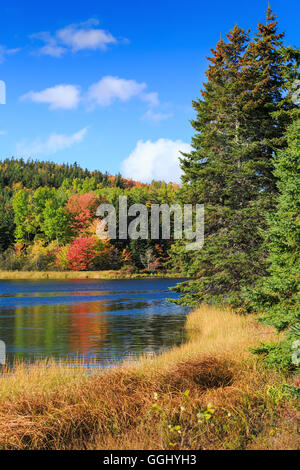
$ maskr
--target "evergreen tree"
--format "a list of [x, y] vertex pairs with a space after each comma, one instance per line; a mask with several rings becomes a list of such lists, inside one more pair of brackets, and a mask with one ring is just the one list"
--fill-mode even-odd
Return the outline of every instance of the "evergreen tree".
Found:
[[5, 194], [0, 194], [0, 252], [3, 252], [9, 248], [12, 244], [14, 240], [14, 232], [15, 228], [14, 221], [14, 213], [12, 207], [11, 202], [5, 199]]
[[278, 179], [278, 186], [279, 192], [277, 209], [275, 213], [269, 217], [269, 228], [266, 232], [266, 239], [270, 252], [270, 263], [269, 272], [270, 276], [265, 278], [255, 292], [250, 292], [248, 296], [252, 301], [253, 309], [263, 311], [261, 320], [267, 324], [275, 326], [278, 331], [289, 330], [289, 335], [286, 340], [276, 345], [259, 347], [258, 352], [267, 353], [267, 361], [278, 366], [292, 368], [298, 363], [300, 358], [292, 360], [292, 343], [296, 340], [300, 340], [300, 281], [299, 277], [300, 269], [300, 260], [299, 256], [300, 248], [300, 119], [298, 119], [288, 128], [288, 148], [280, 152], [276, 164], [275, 174]]
[[[265, 227], [264, 213], [272, 207], [276, 190], [276, 180], [273, 174], [273, 158], [277, 148], [285, 146], [283, 113], [275, 114], [280, 108], [285, 91], [285, 70], [287, 59], [281, 52], [283, 34], [277, 33], [277, 22], [268, 8], [266, 25], [258, 24], [258, 33], [250, 43], [247, 32], [235, 26], [227, 36], [228, 42], [220, 40], [212, 54], [201, 99], [193, 102], [197, 115], [192, 124], [195, 134], [192, 140], [193, 150], [182, 159], [183, 179], [181, 198], [182, 203], [205, 203], [205, 241], [203, 250], [184, 255], [182, 265], [186, 267], [185, 273], [198, 278], [175, 287], [182, 295], [179, 303], [195, 305], [204, 300], [228, 302], [235, 307], [241, 307], [243, 303], [241, 292], [244, 287], [251, 285], [265, 273], [265, 254], [260, 229]], [[177, 254], [174, 262], [181, 264]]]

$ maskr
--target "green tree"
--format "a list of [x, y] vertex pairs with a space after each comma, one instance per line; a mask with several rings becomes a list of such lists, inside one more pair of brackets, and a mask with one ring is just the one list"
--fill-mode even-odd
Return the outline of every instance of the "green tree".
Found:
[[4, 251], [10, 247], [14, 241], [14, 232], [15, 228], [14, 221], [14, 213], [12, 207], [11, 202], [6, 199], [4, 194], [1, 194], [0, 197], [0, 252]]
[[300, 340], [300, 280], [299, 276], [300, 270], [300, 260], [299, 256], [300, 248], [300, 119], [297, 119], [289, 128], [287, 133], [288, 143], [288, 148], [280, 152], [276, 161], [275, 175], [278, 179], [278, 186], [279, 192], [277, 208], [276, 212], [268, 217], [269, 227], [265, 234], [266, 241], [270, 251], [269, 266], [269, 276], [263, 279], [256, 290], [248, 293], [248, 297], [252, 302], [252, 307], [257, 311], [263, 311], [261, 320], [267, 324], [275, 326], [278, 331], [288, 331], [289, 333], [285, 340], [278, 344], [270, 346], [266, 345], [259, 348], [257, 352], [266, 353], [268, 362], [281, 367], [295, 368], [296, 362], [292, 363], [292, 343], [296, 340]]
[[60, 244], [66, 242], [70, 236], [71, 231], [69, 227], [70, 218], [67, 213], [64, 207], [62, 207], [57, 200], [50, 199], [46, 201], [44, 210], [43, 211], [43, 220], [41, 224], [41, 229], [45, 235], [48, 241], [56, 240]]
[[14, 194], [12, 203], [14, 212], [14, 222], [16, 226], [15, 235], [15, 241], [22, 243], [28, 243], [32, 241], [33, 237], [36, 232], [36, 221], [32, 207], [32, 194], [28, 190], [22, 189]]
[[249, 33], [235, 26], [227, 35], [227, 42], [220, 40], [212, 54], [201, 99], [192, 102], [198, 116], [191, 123], [196, 132], [192, 140], [192, 151], [182, 159], [183, 185], [180, 195], [182, 203], [205, 203], [205, 241], [203, 250], [180, 255], [180, 248], [173, 256], [176, 264], [185, 267], [185, 273], [198, 278], [179, 285], [174, 289], [181, 293], [180, 303], [195, 305], [202, 301], [227, 302], [237, 308], [243, 306], [242, 289], [264, 275], [266, 255], [260, 230], [265, 227], [264, 213], [272, 207], [276, 190], [276, 182], [273, 172], [273, 158], [277, 148], [285, 146], [283, 115], [274, 114], [280, 107], [285, 91], [285, 74], [286, 58], [281, 52], [283, 34], [278, 34], [276, 21], [268, 8], [266, 25], [258, 24], [258, 32], [253, 41], [249, 41]]
[[33, 206], [33, 213], [36, 220], [37, 230], [41, 231], [41, 225], [43, 222], [44, 216], [43, 218], [43, 213], [45, 209], [47, 201], [55, 199], [56, 191], [54, 188], [50, 188], [46, 186], [47, 187], [39, 187], [33, 194], [32, 200]]

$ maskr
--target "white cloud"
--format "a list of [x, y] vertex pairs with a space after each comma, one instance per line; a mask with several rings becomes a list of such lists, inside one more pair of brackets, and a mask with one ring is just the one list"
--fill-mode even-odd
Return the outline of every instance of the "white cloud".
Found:
[[41, 48], [40, 47], [39, 53], [42, 55], [48, 55], [56, 58], [60, 58], [66, 51], [66, 49], [53, 43], [49, 43], [47, 44]]
[[10, 49], [9, 50], [6, 46], [0, 45], [0, 63], [3, 63], [6, 58], [7, 55], [12, 55], [20, 51], [20, 48]]
[[79, 86], [75, 85], [62, 84], [39, 91], [31, 91], [21, 96], [19, 101], [30, 101], [36, 103], [43, 103], [48, 104], [50, 109], [75, 109], [81, 101], [85, 101], [88, 109], [92, 109], [96, 106], [106, 107], [118, 100], [124, 102], [128, 101], [135, 97], [142, 101], [147, 103], [149, 109], [141, 118], [157, 122], [167, 119], [173, 115], [171, 114], [152, 110], [160, 104], [157, 92], [146, 92], [147, 84], [143, 82], [140, 83], [132, 79], [131, 80], [120, 78], [116, 76], [104, 76], [103, 78], [89, 87], [86, 93], [81, 95], [81, 91]]
[[173, 141], [173, 140], [161, 138], [156, 141], [138, 141], [135, 148], [129, 156], [128, 158], [123, 161], [121, 166], [123, 176], [136, 180], [150, 183], [153, 179], [158, 180], [170, 181], [179, 183], [180, 181], [181, 170], [179, 164], [180, 151], [189, 152], [191, 148], [190, 145], [180, 140]]
[[142, 93], [140, 96], [141, 100], [145, 101], [147, 103], [151, 106], [157, 106], [159, 105], [159, 101], [158, 94], [157, 92], [153, 92], [149, 93]]
[[87, 98], [90, 104], [97, 104], [101, 106], [108, 106], [116, 100], [127, 101], [135, 96], [140, 96], [147, 85], [144, 83], [139, 83], [134, 80], [130, 80], [122, 79], [118, 77], [110, 76], [105, 76], [98, 82], [94, 84], [89, 87], [88, 94]]
[[106, 50], [109, 44], [115, 44], [117, 41], [110, 33], [100, 29], [90, 28], [92, 29], [86, 29], [78, 27], [78, 25], [72, 25], [58, 31], [57, 36], [61, 43], [71, 48], [73, 52], [86, 49], [96, 50], [97, 49]]
[[7, 132], [3, 130], [0, 130], [0, 136], [8, 134], [7, 133]]
[[45, 140], [37, 139], [30, 143], [24, 141], [17, 144], [17, 155], [23, 155], [27, 157], [34, 157], [38, 155], [52, 155], [62, 150], [69, 148], [74, 145], [82, 142], [87, 132], [87, 128], [84, 128], [71, 135], [61, 134], [52, 134]]
[[168, 113], [156, 112], [151, 109], [149, 109], [142, 117], [142, 119], [149, 120], [156, 123], [160, 122], [160, 121], [168, 119], [172, 117], [173, 115], [172, 113]]
[[38, 103], [45, 103], [49, 104], [50, 109], [73, 109], [77, 107], [80, 100], [80, 91], [79, 87], [72, 85], [57, 85], [51, 88], [48, 88], [39, 92], [30, 91], [21, 97], [20, 100], [29, 100]]
[[58, 58], [62, 56], [63, 54], [67, 52], [67, 49], [58, 44], [56, 38], [51, 36], [52, 35], [48, 32], [41, 32], [31, 35], [31, 39], [36, 39], [40, 41], [45, 43], [45, 45], [38, 50], [38, 54], [43, 55], [47, 55]]
[[37, 33], [31, 36], [34, 39], [38, 39], [46, 44], [38, 50], [39, 54], [44, 55], [48, 55], [58, 58], [69, 51], [74, 53], [83, 50], [106, 50], [109, 45], [118, 43], [118, 41], [111, 33], [102, 29], [96, 27], [99, 23], [98, 21], [93, 19], [83, 23], [69, 25], [55, 32], [53, 36], [48, 32], [43, 32]]

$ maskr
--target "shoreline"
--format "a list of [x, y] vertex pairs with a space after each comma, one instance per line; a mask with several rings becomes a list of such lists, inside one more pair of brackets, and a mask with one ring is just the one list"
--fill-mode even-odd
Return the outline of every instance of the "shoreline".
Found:
[[102, 280], [106, 280], [149, 279], [187, 279], [187, 277], [181, 274], [171, 273], [158, 273], [154, 274], [142, 273], [128, 273], [117, 270], [115, 271], [110, 270], [106, 271], [0, 271], [0, 280], [64, 280], [81, 279]]
[[266, 369], [261, 359], [251, 354], [248, 348], [257, 346], [261, 341], [273, 342], [279, 339], [273, 329], [259, 324], [254, 316], [244, 317], [233, 312], [203, 305], [187, 315], [186, 326], [188, 341], [151, 358], [144, 356], [137, 360], [124, 362], [109, 369], [98, 368], [90, 375], [80, 364], [71, 366], [67, 362], [39, 361], [29, 366], [22, 363], [16, 365], [10, 374], [0, 376], [0, 448], [10, 450], [65, 450], [69, 449], [110, 450], [190, 450], [196, 449], [219, 450], [238, 450], [297, 449], [296, 400], [284, 395], [283, 391], [288, 379], [278, 372]]

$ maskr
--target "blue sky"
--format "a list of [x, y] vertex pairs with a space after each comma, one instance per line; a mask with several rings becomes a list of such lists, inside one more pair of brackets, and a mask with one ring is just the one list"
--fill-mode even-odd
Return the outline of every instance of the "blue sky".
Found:
[[[192, 132], [189, 121], [194, 116], [190, 101], [198, 96], [203, 80], [210, 48], [236, 23], [241, 27], [255, 29], [258, 20], [264, 20], [267, 2], [262, 0], [244, 1], [229, 0], [208, 2], [200, 0], [120, 1], [108, 2], [87, 0], [80, 2], [53, 1], [44, 3], [29, 0], [2, 2], [0, 21], [0, 78], [7, 86], [6, 105], [0, 105], [0, 157], [20, 156], [51, 160], [59, 163], [76, 161], [82, 166], [115, 174], [120, 171], [126, 176], [145, 181], [154, 179], [179, 180], [179, 171], [177, 161], [179, 149], [188, 150]], [[280, 28], [286, 32], [286, 44], [299, 45], [298, 37], [300, 5], [298, 1], [272, 0], [271, 5], [279, 19]]]

